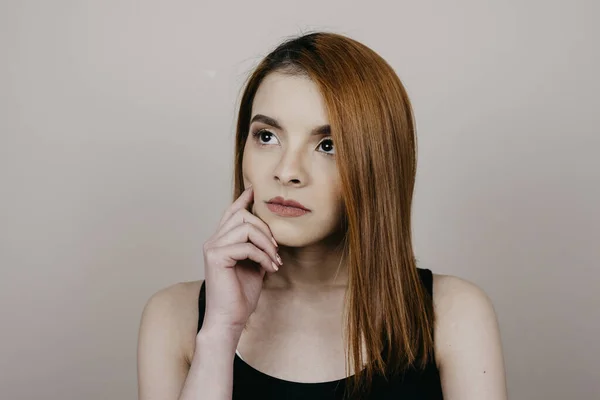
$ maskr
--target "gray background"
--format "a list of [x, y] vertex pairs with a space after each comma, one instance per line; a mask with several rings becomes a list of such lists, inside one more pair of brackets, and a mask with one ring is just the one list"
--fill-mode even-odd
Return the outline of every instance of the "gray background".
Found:
[[419, 163], [414, 212], [415, 247], [421, 267], [463, 277], [480, 285], [494, 301], [500, 322], [511, 399], [600, 399], [598, 378], [600, 217], [599, 100], [598, 1], [360, 1], [270, 1], [228, 2], [188, 1], [1, 1], [0, 6], [0, 397], [4, 399], [130, 399], [136, 396], [136, 342], [141, 309], [152, 293], [175, 282], [202, 279], [202, 243], [211, 235], [230, 199], [235, 104], [244, 78], [257, 61], [285, 37], [318, 28], [348, 35], [371, 47], [391, 63], [407, 87], [415, 108], [419, 141]]

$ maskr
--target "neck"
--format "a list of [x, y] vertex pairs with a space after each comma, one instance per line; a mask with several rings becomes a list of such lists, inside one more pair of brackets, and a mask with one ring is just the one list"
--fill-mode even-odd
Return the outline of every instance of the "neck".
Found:
[[278, 272], [269, 275], [264, 284], [265, 288], [273, 288], [303, 291], [319, 290], [339, 288], [347, 286], [348, 270], [342, 252], [342, 242], [339, 237], [332, 236], [320, 242], [302, 247], [289, 247], [280, 244], [278, 251], [282, 259], [283, 263]]

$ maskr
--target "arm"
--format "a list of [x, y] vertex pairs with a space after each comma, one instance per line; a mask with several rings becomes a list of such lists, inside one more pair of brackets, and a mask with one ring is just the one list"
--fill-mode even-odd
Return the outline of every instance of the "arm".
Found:
[[208, 400], [232, 400], [233, 373], [233, 362], [239, 337], [234, 336], [223, 332], [204, 332], [201, 328], [196, 341], [196, 349], [188, 376], [186, 380], [179, 400], [205, 399]]
[[435, 335], [436, 356], [438, 360], [444, 399], [451, 400], [507, 400], [506, 382], [500, 334], [496, 315], [489, 297], [477, 286], [467, 281], [452, 276], [436, 275], [434, 281], [434, 306], [437, 319]]
[[233, 361], [239, 337], [223, 332], [210, 332], [202, 330], [196, 335], [198, 285], [191, 286], [184, 284], [177, 284], [156, 293], [148, 301], [143, 311], [140, 325], [138, 341], [138, 400], [190, 400], [194, 399], [212, 400], [231, 399], [232, 394]]

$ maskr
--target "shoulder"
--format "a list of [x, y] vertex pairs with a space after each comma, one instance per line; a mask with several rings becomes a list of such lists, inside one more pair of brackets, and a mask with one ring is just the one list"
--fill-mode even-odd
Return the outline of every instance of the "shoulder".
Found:
[[479, 286], [467, 280], [450, 275], [433, 274], [433, 302], [436, 320], [435, 338], [436, 344], [436, 354], [445, 355], [452, 350], [452, 346], [460, 342], [469, 343], [484, 330], [494, 328], [496, 324], [496, 314], [491, 299]]
[[[198, 314], [198, 297], [201, 285], [203, 281], [199, 281], [181, 282], [173, 284], [158, 291], [151, 295], [144, 308], [142, 317], [150, 318], [170, 324], [176, 323], [179, 325], [183, 325], [187, 324], [191, 326], [197, 324]], [[196, 322], [192, 321], [195, 317]]]
[[479, 312], [488, 313], [493, 312], [492, 302], [486, 293], [477, 285], [465, 279], [450, 275], [437, 274], [433, 274], [433, 297], [434, 305], [437, 309], [439, 318], [449, 315], [453, 317], [462, 318], [467, 318], [474, 312]]
[[[433, 301], [436, 320], [435, 329], [435, 353], [445, 393], [453, 393], [452, 398], [477, 398], [504, 399], [505, 381], [503, 360], [499, 328], [496, 313], [490, 297], [479, 287], [473, 283], [455, 276], [434, 274], [433, 281]], [[486, 395], [477, 397], [477, 393]]]
[[180, 353], [186, 360], [190, 360], [194, 350], [196, 333], [198, 321], [198, 297], [202, 280], [196, 281], [180, 282], [161, 289], [150, 296], [146, 303], [142, 313], [140, 328], [140, 341], [145, 337], [155, 340], [166, 341], [174, 346], [172, 351]]

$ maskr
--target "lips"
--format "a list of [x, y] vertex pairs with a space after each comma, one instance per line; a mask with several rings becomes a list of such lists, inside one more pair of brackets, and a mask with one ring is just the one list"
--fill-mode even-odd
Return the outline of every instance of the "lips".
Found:
[[289, 199], [291, 200], [286, 200], [282, 197], [280, 195], [269, 200], [268, 203], [275, 204], [277, 204], [288, 207], [292, 207], [307, 211], [311, 211], [309, 209], [305, 207], [300, 203], [296, 201]]

